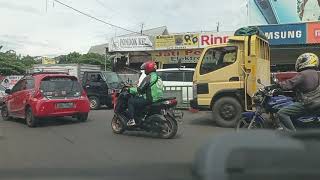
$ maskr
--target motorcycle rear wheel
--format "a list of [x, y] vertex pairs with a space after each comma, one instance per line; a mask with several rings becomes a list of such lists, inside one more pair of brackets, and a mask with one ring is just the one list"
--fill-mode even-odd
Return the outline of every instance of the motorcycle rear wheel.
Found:
[[165, 139], [170, 139], [174, 137], [177, 133], [178, 129], [178, 125], [176, 120], [170, 117], [166, 116], [165, 115], [166, 121], [163, 121], [162, 126], [161, 124], [161, 129], [159, 134], [160, 138]]
[[238, 122], [236, 126], [236, 131], [239, 131], [240, 129], [262, 129], [264, 128], [264, 124], [262, 122], [258, 121], [254, 121], [251, 127], [249, 128], [250, 122], [251, 121], [247, 118], [246, 117], [242, 117]]
[[111, 125], [113, 133], [118, 134], [122, 134], [125, 130], [125, 126], [119, 118], [115, 115], [114, 116], [111, 122]]

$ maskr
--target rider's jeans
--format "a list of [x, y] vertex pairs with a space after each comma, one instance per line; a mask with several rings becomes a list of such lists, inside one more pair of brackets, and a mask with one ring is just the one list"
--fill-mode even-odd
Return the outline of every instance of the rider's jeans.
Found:
[[306, 108], [304, 107], [302, 103], [298, 102], [296, 102], [291, 105], [285, 107], [279, 110], [277, 114], [278, 114], [280, 122], [284, 125], [287, 129], [295, 131], [296, 130], [291, 120], [291, 118], [302, 116], [306, 112]]
[[128, 102], [128, 117], [129, 119], [133, 119], [134, 117], [134, 113], [135, 115], [136, 111], [140, 111], [139, 110], [141, 111], [149, 104], [147, 100], [143, 97], [136, 96], [131, 98], [130, 98]]

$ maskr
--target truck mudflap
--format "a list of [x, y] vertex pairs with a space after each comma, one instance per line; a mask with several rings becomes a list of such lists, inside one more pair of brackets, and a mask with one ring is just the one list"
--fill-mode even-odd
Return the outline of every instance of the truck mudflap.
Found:
[[198, 104], [197, 98], [193, 98], [195, 99], [190, 100], [190, 107], [194, 109], [199, 109]]

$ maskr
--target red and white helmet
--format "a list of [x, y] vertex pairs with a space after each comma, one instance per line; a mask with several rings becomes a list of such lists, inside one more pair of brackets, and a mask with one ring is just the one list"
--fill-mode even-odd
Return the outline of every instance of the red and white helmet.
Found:
[[148, 61], [144, 63], [141, 65], [141, 70], [144, 70], [147, 75], [151, 73], [151, 72], [155, 72], [157, 68], [157, 66], [155, 62], [153, 61]]

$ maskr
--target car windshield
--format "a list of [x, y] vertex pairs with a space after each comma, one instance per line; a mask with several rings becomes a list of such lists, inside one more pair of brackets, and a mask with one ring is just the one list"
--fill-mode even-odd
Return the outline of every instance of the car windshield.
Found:
[[107, 83], [108, 84], [114, 84], [121, 83], [122, 81], [118, 74], [113, 72], [102, 72], [102, 75], [104, 79]]
[[67, 77], [47, 77], [42, 80], [40, 85], [40, 89], [43, 95], [47, 97], [48, 98], [68, 98], [79, 97], [81, 94], [81, 87], [79, 83], [76, 79], [74, 79]]

